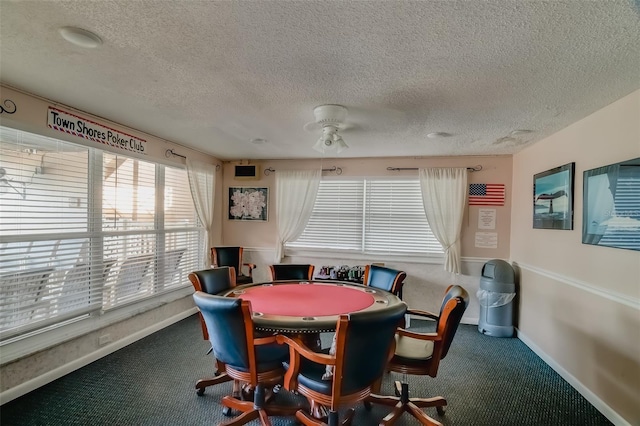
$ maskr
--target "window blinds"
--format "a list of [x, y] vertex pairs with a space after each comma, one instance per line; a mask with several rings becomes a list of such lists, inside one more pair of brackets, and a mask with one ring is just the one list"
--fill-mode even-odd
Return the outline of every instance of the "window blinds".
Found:
[[368, 254], [406, 254], [443, 253], [441, 246], [435, 238], [428, 225], [424, 211], [419, 180], [393, 180], [361, 179], [359, 180], [325, 180], [321, 181], [316, 201], [310, 220], [301, 236], [294, 242], [287, 244], [287, 247], [300, 248], [350, 250]]
[[304, 231], [296, 241], [286, 244], [290, 247], [323, 248], [332, 249], [361, 250], [362, 241], [363, 221], [364, 181], [342, 181], [324, 180], [320, 182], [316, 200], [311, 217]]
[[364, 239], [364, 251], [368, 253], [391, 254], [420, 253], [442, 253], [442, 248], [429, 227], [424, 210], [419, 180], [369, 180], [366, 186], [366, 213]]

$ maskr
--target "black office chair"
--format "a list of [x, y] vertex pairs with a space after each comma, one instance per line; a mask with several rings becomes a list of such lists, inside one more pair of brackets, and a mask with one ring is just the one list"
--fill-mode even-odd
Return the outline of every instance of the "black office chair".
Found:
[[[425, 311], [408, 310], [409, 314], [425, 317], [436, 321], [436, 333], [420, 333], [401, 328], [397, 330], [395, 354], [387, 366], [388, 370], [401, 373], [436, 377], [440, 361], [445, 358], [447, 354], [461, 319], [468, 305], [469, 296], [465, 289], [457, 285], [453, 285], [448, 287], [438, 316]], [[433, 419], [421, 410], [421, 407], [436, 407], [438, 414], [444, 414], [444, 408], [447, 404], [446, 399], [440, 396], [429, 398], [409, 398], [408, 384], [395, 381], [395, 388], [396, 397], [372, 395], [367, 399], [367, 403], [376, 403], [395, 407], [392, 411], [379, 425], [393, 425], [406, 410], [423, 425], [432, 426], [442, 426], [440, 422]]]
[[[221, 267], [223, 266], [234, 267], [236, 271], [236, 283], [239, 285], [251, 283], [253, 282], [252, 275], [253, 269], [255, 269], [256, 265], [252, 263], [243, 263], [243, 247], [211, 247], [211, 254], [212, 262], [214, 267]], [[246, 269], [247, 275], [243, 274]]]
[[[234, 267], [221, 267], [219, 268], [214, 268], [191, 272], [188, 276], [196, 292], [203, 292], [209, 294], [216, 294], [234, 287], [236, 278]], [[233, 380], [224, 371], [224, 367], [217, 358], [215, 362], [216, 368], [215, 373], [215, 377], [197, 380], [195, 387], [199, 396], [203, 395], [206, 387]], [[210, 339], [206, 324], [201, 312], [199, 314], [204, 341]], [[234, 382], [234, 393], [239, 392], [239, 384]], [[229, 411], [225, 409], [225, 414]], [[208, 353], [212, 351], [212, 347]]]
[[287, 358], [287, 347], [276, 344], [276, 336], [255, 337], [250, 302], [239, 299], [210, 295], [198, 291], [193, 296], [196, 304], [203, 316], [208, 330], [215, 357], [223, 363], [227, 375], [234, 379], [248, 384], [243, 396], [235, 395], [223, 397], [222, 404], [226, 407], [244, 413], [227, 423], [235, 426], [245, 424], [258, 418], [263, 426], [270, 426], [268, 415], [286, 416], [295, 414], [297, 407], [283, 407], [265, 404], [265, 387], [270, 387], [282, 382], [284, 371], [282, 365], [283, 360]]
[[271, 278], [272, 281], [281, 280], [311, 280], [313, 277], [313, 273], [315, 268], [314, 265], [308, 264], [275, 264], [273, 265], [269, 265]]
[[402, 286], [407, 275], [406, 272], [380, 266], [376, 265], [366, 265], [363, 277], [363, 285], [381, 289], [392, 293], [402, 299]]
[[[299, 410], [295, 417], [306, 426], [337, 426], [339, 422], [338, 409], [342, 406], [351, 406], [367, 397], [370, 393], [373, 386], [380, 381], [394, 345], [394, 335], [407, 309], [406, 304], [401, 303], [384, 311], [354, 313], [341, 315], [337, 324], [335, 344], [329, 354], [315, 352], [297, 340], [281, 335], [277, 336], [277, 342], [289, 344], [290, 356], [284, 383], [286, 389], [297, 392], [307, 398], [310, 404], [310, 411]], [[354, 410], [350, 408], [341, 425], [349, 425], [353, 419]]]

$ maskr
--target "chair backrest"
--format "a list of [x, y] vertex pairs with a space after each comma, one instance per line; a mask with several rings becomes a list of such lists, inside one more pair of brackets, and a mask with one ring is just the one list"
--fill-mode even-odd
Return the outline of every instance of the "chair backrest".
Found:
[[403, 282], [406, 277], [406, 272], [380, 266], [376, 265], [366, 265], [363, 280], [364, 285], [388, 291], [396, 295], [401, 295]]
[[235, 287], [235, 268], [231, 267], [218, 267], [192, 272], [188, 276], [196, 291], [200, 291], [209, 294], [216, 294], [228, 289]]
[[241, 271], [243, 252], [243, 247], [211, 247], [211, 255], [214, 268], [215, 267], [227, 266], [236, 268], [236, 272], [241, 275]]
[[460, 286], [456, 285], [452, 285], [447, 288], [441, 307], [436, 329], [441, 338], [440, 344], [434, 349], [434, 357], [437, 356], [436, 351], [440, 351], [439, 358], [444, 359], [447, 354], [462, 317], [468, 305], [469, 300], [469, 296], [466, 290]]
[[341, 316], [336, 331], [336, 356], [338, 360], [333, 374], [336, 379], [340, 378], [340, 395], [353, 393], [370, 386], [383, 375], [386, 366], [394, 343], [394, 335], [403, 318], [407, 308], [406, 304], [400, 303], [392, 308], [382, 311], [355, 313]]
[[216, 359], [225, 364], [238, 370], [247, 371], [255, 370], [255, 351], [253, 345], [253, 323], [251, 319], [251, 313], [250, 302], [235, 298], [230, 298], [207, 294], [199, 291], [194, 294], [194, 300], [202, 315], [209, 331], [209, 337]]
[[269, 265], [271, 277], [271, 280], [312, 280], [315, 266], [310, 264], [275, 264], [273, 265]]

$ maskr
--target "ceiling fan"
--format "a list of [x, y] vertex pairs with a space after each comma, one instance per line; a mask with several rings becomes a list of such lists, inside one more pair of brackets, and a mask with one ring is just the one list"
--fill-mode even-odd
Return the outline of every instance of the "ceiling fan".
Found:
[[313, 146], [313, 149], [322, 153], [335, 150], [337, 154], [349, 148], [338, 131], [345, 128], [345, 122], [348, 112], [347, 108], [341, 105], [328, 104], [318, 106], [314, 108], [315, 122], [309, 123], [305, 126], [305, 130], [310, 131], [321, 127], [322, 134]]

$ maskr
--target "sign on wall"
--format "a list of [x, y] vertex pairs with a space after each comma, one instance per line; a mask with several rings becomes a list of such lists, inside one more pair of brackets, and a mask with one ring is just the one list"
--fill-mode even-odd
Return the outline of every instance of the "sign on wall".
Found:
[[50, 128], [100, 143], [121, 149], [146, 155], [146, 141], [118, 130], [103, 125], [91, 120], [63, 110], [53, 107], [48, 107], [47, 123]]

